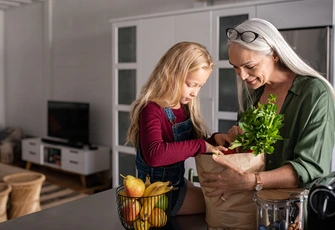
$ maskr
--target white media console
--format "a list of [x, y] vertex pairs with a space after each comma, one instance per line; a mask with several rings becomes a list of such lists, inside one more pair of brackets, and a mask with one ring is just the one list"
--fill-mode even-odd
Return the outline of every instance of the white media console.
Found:
[[30, 138], [22, 140], [22, 158], [26, 163], [26, 169], [30, 169], [32, 163], [46, 166], [56, 168], [61, 170], [81, 175], [81, 181], [84, 187], [86, 187], [86, 176], [92, 174], [108, 170], [110, 170], [110, 152], [108, 147], [100, 146], [96, 146], [96, 149], [91, 149], [87, 146], [80, 148], [70, 147], [59, 144], [55, 144], [45, 143], [39, 138]]

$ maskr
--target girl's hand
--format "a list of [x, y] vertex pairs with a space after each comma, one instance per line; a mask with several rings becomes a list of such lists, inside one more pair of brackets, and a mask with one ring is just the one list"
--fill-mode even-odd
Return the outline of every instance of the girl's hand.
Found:
[[222, 146], [229, 147], [232, 141], [233, 141], [228, 134], [220, 133], [218, 133], [214, 135], [214, 139], [217, 145]]
[[220, 145], [218, 146], [214, 146], [208, 143], [208, 142], [204, 142], [206, 143], [206, 153], [210, 153], [223, 154], [222, 152], [225, 151], [229, 150], [225, 147]]

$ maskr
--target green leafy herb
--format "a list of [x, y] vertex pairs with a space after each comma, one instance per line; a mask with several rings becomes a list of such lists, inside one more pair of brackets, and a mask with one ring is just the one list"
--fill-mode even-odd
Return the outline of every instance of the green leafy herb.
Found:
[[270, 93], [268, 103], [264, 104], [259, 103], [257, 108], [253, 106], [249, 109], [242, 113], [242, 119], [239, 123], [240, 128], [244, 131], [244, 134], [240, 134], [236, 136], [236, 140], [232, 143], [229, 149], [234, 149], [240, 147], [246, 150], [252, 150], [254, 155], [256, 156], [262, 153], [266, 153], [271, 154], [274, 150], [273, 144], [278, 140], [284, 139], [280, 135], [279, 130], [283, 125], [284, 116], [281, 114], [277, 114], [277, 110], [278, 108], [275, 103], [276, 101], [276, 95]]

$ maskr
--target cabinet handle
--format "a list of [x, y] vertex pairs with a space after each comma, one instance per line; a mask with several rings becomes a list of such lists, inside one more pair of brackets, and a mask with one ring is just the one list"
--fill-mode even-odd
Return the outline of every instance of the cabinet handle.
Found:
[[70, 150], [71, 154], [72, 153], [78, 154], [78, 152], [74, 150]]
[[36, 155], [36, 152], [29, 151], [29, 154], [34, 155]]
[[79, 164], [78, 163], [77, 161], [69, 160], [69, 163], [75, 164]]
[[36, 144], [37, 143], [31, 142], [29, 142], [29, 145], [35, 146]]

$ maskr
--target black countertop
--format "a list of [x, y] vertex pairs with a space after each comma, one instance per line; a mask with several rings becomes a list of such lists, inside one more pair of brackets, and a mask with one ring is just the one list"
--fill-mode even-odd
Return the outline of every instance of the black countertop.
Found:
[[[90, 196], [57, 206], [10, 220], [0, 223], [0, 230], [19, 230], [23, 229], [28, 230], [88, 230], [99, 229], [120, 230], [124, 229], [119, 219], [116, 204], [115, 189], [111, 189]], [[170, 230], [176, 229], [181, 230], [207, 230], [207, 225], [205, 221], [205, 214], [199, 215], [189, 215], [172, 217], [168, 228]]]

